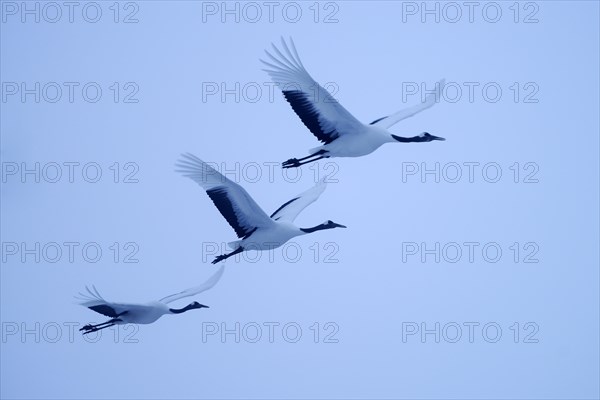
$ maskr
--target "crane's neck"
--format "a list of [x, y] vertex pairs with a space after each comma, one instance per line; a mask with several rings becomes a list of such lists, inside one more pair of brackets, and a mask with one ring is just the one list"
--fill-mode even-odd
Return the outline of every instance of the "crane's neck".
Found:
[[191, 304], [187, 306], [180, 309], [177, 309], [169, 308], [169, 311], [174, 314], [179, 314], [187, 311], [191, 309], [198, 308], [196, 307], [195, 307]]
[[420, 135], [412, 137], [403, 137], [395, 135], [391, 135], [392, 139], [391, 142], [395, 141], [403, 143], [419, 142], [423, 142], [427, 140], [424, 136]]
[[321, 230], [330, 229], [333, 227], [326, 225], [328, 224], [321, 224], [314, 227], [308, 228], [299, 228], [300, 230], [301, 231], [306, 234], [315, 232]]

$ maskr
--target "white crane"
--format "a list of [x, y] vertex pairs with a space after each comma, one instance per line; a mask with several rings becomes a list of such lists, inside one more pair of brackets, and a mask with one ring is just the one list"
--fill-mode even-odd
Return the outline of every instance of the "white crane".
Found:
[[80, 304], [96, 312], [105, 315], [111, 319], [103, 323], [94, 325], [88, 324], [79, 329], [84, 335], [93, 332], [118, 324], [149, 324], [154, 322], [159, 319], [162, 315], [169, 314], [180, 314], [192, 309], [207, 308], [209, 307], [195, 301], [180, 309], [170, 308], [167, 304], [182, 298], [193, 296], [203, 292], [213, 287], [220, 279], [223, 274], [224, 266], [222, 266], [214, 275], [205, 282], [199, 286], [188, 289], [178, 293], [167, 296], [159, 300], [143, 304], [138, 304], [116, 303], [106, 301], [99, 293], [94, 285], [91, 289], [86, 286], [87, 294], [79, 293], [78, 299], [82, 301]]
[[413, 137], [401, 137], [390, 133], [387, 128], [434, 105], [440, 96], [445, 80], [438, 81], [434, 92], [427, 95], [424, 102], [388, 116], [382, 117], [366, 125], [360, 122], [349, 112], [326, 90], [313, 79], [302, 64], [291, 37], [289, 46], [282, 37], [282, 51], [273, 45], [274, 55], [266, 51], [270, 61], [260, 60], [267, 66], [265, 70], [281, 89], [286, 99], [304, 124], [323, 145], [309, 150], [309, 155], [300, 159], [292, 158], [282, 163], [283, 168], [292, 168], [324, 158], [333, 157], [358, 157], [369, 154], [385, 143], [394, 142], [398, 143], [425, 142], [444, 139], [425, 132]]
[[230, 242], [229, 246], [235, 251], [219, 256], [211, 263], [215, 264], [236, 254], [249, 250], [269, 250], [279, 247], [294, 237], [314, 232], [319, 230], [346, 227], [330, 220], [311, 228], [299, 228], [292, 223], [299, 213], [310, 204], [317, 200], [326, 187], [326, 178], [322, 179], [312, 188], [286, 202], [269, 217], [252, 198], [243, 187], [230, 180], [203, 161], [194, 155], [188, 153], [183, 155], [176, 165], [180, 173], [193, 180], [205, 189], [210, 198], [241, 240]]

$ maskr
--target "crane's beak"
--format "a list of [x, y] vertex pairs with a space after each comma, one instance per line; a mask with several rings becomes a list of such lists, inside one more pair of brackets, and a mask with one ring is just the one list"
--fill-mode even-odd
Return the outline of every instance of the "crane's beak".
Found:
[[431, 140], [434, 140], [445, 141], [446, 139], [442, 137], [438, 137], [433, 135], [431, 135]]
[[334, 222], [335, 227], [343, 228], [347, 228], [347, 226], [335, 223]]

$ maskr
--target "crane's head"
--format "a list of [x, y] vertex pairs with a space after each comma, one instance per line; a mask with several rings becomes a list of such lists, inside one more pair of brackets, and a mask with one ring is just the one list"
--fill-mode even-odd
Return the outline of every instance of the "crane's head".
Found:
[[323, 225], [326, 227], [323, 229], [341, 228], [347, 228], [346, 226], [339, 224], [336, 223], [330, 220], [327, 220]]
[[424, 132], [420, 134], [420, 135], [412, 137], [402, 137], [395, 135], [391, 134], [392, 138], [399, 142], [407, 143], [408, 142], [428, 142], [436, 140], [445, 141], [445, 138], [439, 137], [432, 135], [427, 132]]
[[189, 309], [209, 308], [209, 306], [201, 304], [195, 301], [188, 305]]
[[423, 141], [427, 142], [437, 140], [441, 141], [445, 141], [445, 138], [439, 137], [432, 135], [427, 132], [424, 132], [419, 136], [423, 138]]
[[327, 220], [327, 221], [321, 224], [311, 228], [301, 228], [299, 229], [305, 233], [311, 233], [320, 230], [338, 228], [346, 228], [346, 226], [339, 224], [336, 223], [330, 220]]

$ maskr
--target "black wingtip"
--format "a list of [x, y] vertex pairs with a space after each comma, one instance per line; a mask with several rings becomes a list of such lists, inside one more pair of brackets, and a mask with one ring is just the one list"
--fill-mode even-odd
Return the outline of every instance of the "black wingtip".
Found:
[[382, 120], [388, 117], [386, 116], [379, 118], [371, 122], [369, 125], [373, 125]]

